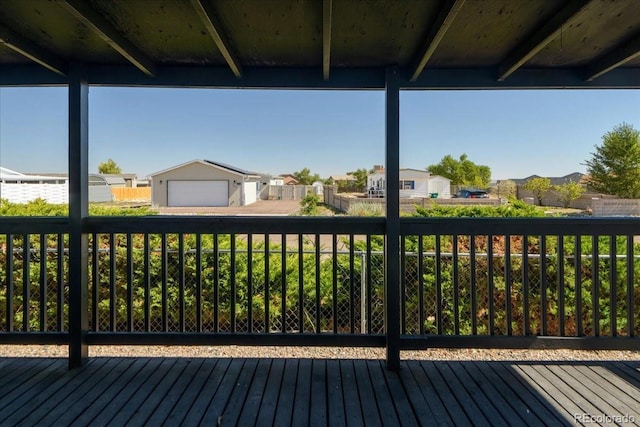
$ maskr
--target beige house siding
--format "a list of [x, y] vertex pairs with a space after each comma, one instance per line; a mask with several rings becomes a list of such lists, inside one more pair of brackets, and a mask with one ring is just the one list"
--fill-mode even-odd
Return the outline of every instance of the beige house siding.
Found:
[[[224, 180], [228, 182], [229, 200], [229, 206], [241, 206], [242, 182], [242, 176], [225, 171], [213, 166], [195, 162], [157, 174], [152, 177], [152, 205], [156, 207], [166, 207], [168, 203], [168, 187], [167, 182], [171, 180], [186, 181], [195, 181]], [[234, 181], [241, 184], [234, 184]]]

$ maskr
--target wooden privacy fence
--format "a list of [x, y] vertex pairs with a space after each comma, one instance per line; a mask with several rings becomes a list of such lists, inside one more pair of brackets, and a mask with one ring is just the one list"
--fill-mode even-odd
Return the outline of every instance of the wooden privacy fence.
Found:
[[129, 187], [112, 187], [111, 190], [115, 201], [151, 201], [151, 187], [137, 187], [133, 188]]

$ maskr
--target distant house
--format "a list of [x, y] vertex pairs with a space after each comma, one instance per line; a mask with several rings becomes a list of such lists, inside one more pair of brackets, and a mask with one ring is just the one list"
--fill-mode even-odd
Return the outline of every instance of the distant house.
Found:
[[280, 174], [282, 175], [278, 175], [283, 179], [283, 184], [281, 185], [299, 185], [299, 182], [296, 177], [292, 174]]
[[[400, 198], [430, 197], [433, 195], [440, 198], [449, 198], [451, 194], [450, 189], [450, 179], [436, 175], [432, 176], [429, 172], [415, 169], [405, 168], [399, 170], [400, 182]], [[384, 169], [380, 168], [368, 175], [367, 185], [369, 194], [373, 196], [378, 196], [383, 195], [386, 188], [386, 177]]]
[[257, 201], [258, 187], [262, 175], [255, 172], [248, 171], [223, 163], [207, 160], [193, 160], [149, 175], [151, 182], [152, 205], [159, 207], [200, 207], [243, 206], [251, 204]]
[[100, 174], [106, 178], [109, 183], [112, 187], [121, 187], [134, 188], [138, 187], [138, 179], [136, 174], [129, 173], [127, 174]]

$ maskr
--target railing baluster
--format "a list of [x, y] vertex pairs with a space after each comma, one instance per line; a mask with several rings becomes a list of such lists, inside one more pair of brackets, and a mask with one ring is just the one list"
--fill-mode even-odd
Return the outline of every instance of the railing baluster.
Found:
[[151, 278], [149, 272], [151, 267], [150, 250], [150, 236], [147, 232], [144, 235], [144, 253], [143, 257], [144, 267], [144, 275], [143, 279], [144, 283], [144, 328], [145, 332], [151, 332], [150, 317], [150, 308]]
[[116, 332], [116, 279], [117, 259], [115, 243], [115, 233], [109, 233], [109, 252], [110, 256], [109, 261], [109, 292], [110, 304], [109, 332]]
[[577, 235], [575, 237], [575, 272], [576, 308], [575, 307], [576, 327], [576, 332], [579, 337], [584, 336], [583, 321], [583, 314], [582, 291], [582, 240], [581, 236]]
[[230, 275], [229, 279], [230, 283], [230, 310], [231, 332], [234, 333], [237, 331], [237, 325], [236, 310], [237, 296], [236, 275], [237, 271], [236, 264], [236, 234], [229, 234], [230, 242]]
[[610, 336], [616, 337], [618, 335], [617, 330], [617, 253], [616, 236], [612, 235], [610, 237], [610, 252], [609, 256], [610, 260], [610, 297]]
[[564, 235], [558, 236], [557, 251], [557, 262], [558, 300], [558, 312], [559, 332], [559, 336], [566, 337], [565, 326], [565, 318], [566, 314], [565, 307], [565, 271], [564, 264], [565, 260], [564, 243]]
[[178, 280], [177, 282], [179, 294], [179, 332], [185, 332], [185, 289], [186, 285], [185, 280], [185, 256], [184, 233], [178, 233]]
[[366, 239], [366, 297], [366, 309], [367, 313], [366, 322], [366, 333], [371, 334], [372, 332], [372, 322], [373, 318], [372, 313], [373, 289], [372, 288], [372, 278], [373, 274], [372, 269], [372, 248], [371, 235], [367, 234]]
[[540, 235], [540, 271], [541, 291], [540, 289], [541, 297], [541, 329], [544, 336], [548, 335], [547, 326], [547, 289], [548, 285], [547, 280], [547, 273], [546, 242], [547, 236], [543, 234], [544, 235]]
[[505, 239], [505, 288], [506, 330], [507, 336], [511, 336], [513, 332], [512, 305], [512, 274], [511, 251], [511, 234], [506, 234]]
[[198, 232], [195, 237], [196, 253], [195, 267], [196, 293], [196, 332], [203, 332], [203, 323], [202, 316], [203, 312], [202, 301], [202, 286], [203, 282], [202, 277], [202, 235]]
[[253, 325], [254, 321], [253, 316], [253, 295], [254, 291], [253, 286], [253, 243], [252, 234], [248, 234], [247, 237], [247, 285], [248, 304], [247, 309], [247, 320], [248, 324], [247, 329], [249, 333], [253, 333]]
[[57, 234], [57, 270], [56, 274], [57, 282], [57, 331], [61, 332], [65, 330], [64, 323], [64, 300], [65, 298], [64, 285], [66, 278], [64, 274], [64, 253], [64, 236], [61, 234]]
[[635, 310], [634, 289], [634, 256], [635, 254], [634, 235], [627, 235], [627, 245], [626, 266], [627, 274], [626, 281], [627, 303], [627, 333], [628, 337], [635, 337], [635, 326], [634, 321], [635, 317], [634, 308]]
[[529, 268], [528, 245], [528, 236], [523, 234], [522, 239], [522, 260], [523, 282], [523, 317], [524, 321], [522, 334], [526, 336], [531, 335], [530, 328], [530, 322], [529, 299]]
[[40, 278], [39, 282], [40, 288], [39, 327], [40, 331], [43, 332], [47, 330], [47, 298], [48, 282], [47, 255], [47, 235], [43, 232], [40, 236]]
[[349, 300], [350, 322], [350, 333], [356, 333], [355, 322], [355, 280], [354, 247], [354, 235], [350, 233], [349, 238], [349, 284], [350, 296]]
[[453, 286], [454, 322], [454, 335], [459, 335], [460, 333], [459, 291], [459, 269], [458, 240], [459, 236], [456, 234], [452, 235], [453, 263]]
[[471, 317], [472, 335], [477, 335], [477, 326], [478, 320], [477, 315], [478, 311], [477, 306], [477, 292], [476, 249], [476, 235], [469, 235], [470, 251], [470, 282], [471, 304]]
[[315, 307], [316, 311], [315, 315], [316, 327], [316, 333], [322, 333], [321, 320], [321, 303], [320, 294], [321, 290], [320, 285], [321, 278], [320, 273], [320, 261], [321, 263], [320, 254], [320, 235], [316, 233], [315, 238]]
[[23, 313], [22, 332], [30, 332], [30, 327], [29, 323], [30, 319], [30, 306], [31, 300], [30, 288], [31, 284], [30, 277], [31, 247], [29, 234], [23, 234], [23, 275], [22, 279], [23, 291], [23, 299], [22, 303]]
[[[435, 237], [435, 249], [436, 289], [436, 306], [437, 328], [437, 334], [443, 334], [443, 303], [442, 280], [442, 263], [441, 244], [442, 236], [438, 234]], [[424, 288], [421, 292], [422, 299], [421, 304], [422, 313], [420, 318], [421, 320], [421, 333], [424, 333], [424, 304], [423, 297]], [[422, 285], [424, 285], [422, 272], [420, 276]], [[423, 247], [419, 253], [423, 256]], [[420, 243], [423, 244], [422, 237], [420, 239]], [[424, 262], [419, 262], [421, 266]]]
[[167, 282], [168, 278], [168, 259], [167, 236], [165, 232], [161, 236], [161, 259], [162, 257], [161, 265], [162, 269], [161, 274], [161, 290], [162, 298], [161, 321], [161, 329], [164, 333], [169, 331], [168, 318], [167, 314], [168, 308], [167, 306], [168, 302]]
[[282, 333], [287, 333], [287, 306], [286, 302], [287, 296], [287, 258], [286, 249], [287, 241], [286, 243], [287, 236], [284, 232], [281, 236], [281, 303], [281, 325]]
[[[418, 281], [418, 322], [419, 324], [418, 331], [420, 335], [424, 335], [424, 325], [425, 321], [424, 306], [424, 265], [423, 267], [424, 259], [423, 236], [418, 234], [418, 263], [417, 267]], [[438, 302], [436, 300], [436, 306], [438, 306]], [[436, 249], [436, 257], [438, 252]], [[437, 266], [436, 271], [437, 273]]]
[[264, 290], [265, 294], [265, 333], [269, 333], [271, 331], [270, 308], [270, 255], [270, 251], [269, 234], [267, 233], [264, 238], [265, 242], [265, 255], [264, 266], [265, 276], [264, 278], [265, 286]]
[[219, 278], [220, 280], [219, 271], [219, 234], [213, 234], [213, 279], [213, 332], [215, 333], [219, 332]]
[[600, 283], [599, 278], [599, 241], [597, 235], [592, 235], [592, 251], [591, 255], [592, 263], [592, 298], [593, 320], [593, 335], [597, 337], [600, 336], [600, 321], [599, 302], [600, 298], [599, 293], [599, 287]]
[[303, 234], [298, 234], [298, 322], [299, 326], [298, 333], [304, 333], [304, 263], [303, 240]]
[[333, 266], [332, 287], [332, 299], [333, 321], [333, 332], [335, 335], [338, 331], [338, 318], [337, 295], [337, 276], [338, 272], [337, 251], [337, 235], [333, 233], [332, 238], [332, 262]]
[[489, 234], [487, 237], [487, 252], [488, 284], [488, 300], [489, 308], [488, 306], [489, 318], [489, 335], [495, 335], [495, 295], [494, 272], [493, 240], [493, 235]]
[[100, 284], [99, 259], [100, 255], [99, 248], [99, 235], [93, 232], [91, 245], [92, 247], [92, 279], [93, 283], [92, 302], [92, 321], [93, 331], [97, 332], [100, 330], [99, 317], [99, 304]]
[[7, 280], [6, 313], [6, 332], [13, 332], [15, 328], [15, 324], [14, 319], [15, 319], [14, 306], [15, 290], [14, 267], [14, 236], [11, 234], [7, 234], [6, 253], [7, 264], [6, 269]]
[[127, 262], [126, 260], [127, 270], [127, 331], [131, 333], [134, 329], [133, 312], [133, 285], [134, 267], [133, 258], [132, 237], [132, 233], [127, 233], [126, 236], [127, 243], [126, 250], [126, 254]]
[[408, 314], [406, 310], [406, 297], [408, 284], [406, 274], [406, 236], [402, 235], [400, 237], [400, 294], [401, 312], [400, 318], [401, 334], [406, 334], [407, 318]]

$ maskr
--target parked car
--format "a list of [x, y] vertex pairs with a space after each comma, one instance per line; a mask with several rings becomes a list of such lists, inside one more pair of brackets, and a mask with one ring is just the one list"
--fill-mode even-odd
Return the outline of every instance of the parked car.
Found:
[[489, 197], [487, 192], [483, 190], [461, 190], [452, 196], [455, 198], [487, 198]]

